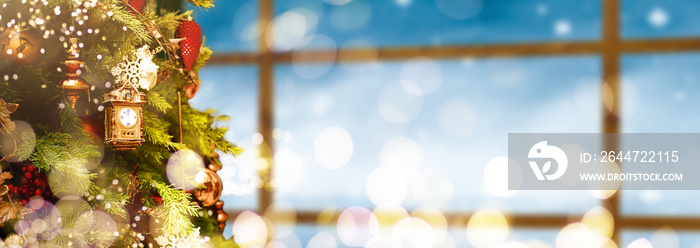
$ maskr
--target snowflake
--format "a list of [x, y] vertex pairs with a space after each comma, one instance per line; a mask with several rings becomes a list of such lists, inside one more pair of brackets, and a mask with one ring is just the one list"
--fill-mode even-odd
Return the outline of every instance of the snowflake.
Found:
[[209, 240], [208, 236], [203, 238], [200, 236], [199, 228], [196, 228], [189, 233], [184, 235], [179, 234], [169, 234], [160, 236], [155, 239], [160, 246], [164, 248], [180, 248], [203, 247]]
[[116, 78], [116, 84], [122, 84], [128, 82], [137, 87], [148, 90], [155, 85], [158, 71], [158, 66], [152, 61], [153, 53], [149, 50], [149, 46], [145, 45], [135, 51], [134, 56], [135, 54], [136, 59], [132, 60], [127, 56], [123, 57], [123, 62], [112, 68], [111, 72]]

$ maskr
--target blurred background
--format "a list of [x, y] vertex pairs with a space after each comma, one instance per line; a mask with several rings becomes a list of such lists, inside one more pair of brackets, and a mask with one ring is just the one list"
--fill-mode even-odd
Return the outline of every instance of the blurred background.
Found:
[[227, 138], [247, 150], [240, 158], [222, 156], [225, 210], [231, 215], [224, 233], [245, 246], [266, 247], [700, 247], [700, 203], [697, 191], [516, 191], [507, 189], [507, 133], [696, 132], [700, 127], [699, 101], [693, 95], [700, 93], [700, 24], [700, 2], [689, 0], [322, 0], [221, 0], [208, 12], [190, 6], [215, 56], [200, 73], [201, 86], [191, 105], [200, 109], [213, 108], [232, 117]]

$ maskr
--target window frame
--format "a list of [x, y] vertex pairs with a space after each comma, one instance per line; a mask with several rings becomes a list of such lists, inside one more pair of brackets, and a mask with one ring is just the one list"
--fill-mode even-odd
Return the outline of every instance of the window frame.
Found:
[[[350, 49], [295, 51], [294, 63], [323, 63], [406, 60], [419, 56], [429, 57], [433, 59], [485, 58], [496, 58], [546, 56], [595, 55], [602, 57], [602, 84], [607, 84], [614, 99], [620, 99], [620, 57], [625, 54], [646, 53], [660, 53], [700, 51], [700, 38], [674, 38], [621, 40], [620, 29], [620, 0], [602, 0], [602, 39], [595, 41], [580, 41], [469, 45], [394, 47], [383, 47], [376, 49], [356, 48]], [[258, 50], [254, 52], [219, 54], [214, 54], [207, 63], [217, 65], [258, 65], [258, 131], [263, 137], [263, 143], [259, 145], [260, 157], [266, 159], [269, 165], [265, 170], [260, 171], [262, 186], [258, 192], [258, 206], [257, 213], [262, 214], [271, 206], [274, 200], [274, 189], [270, 183], [274, 169], [273, 155], [275, 150], [272, 132], [274, 128], [274, 65], [292, 63], [292, 52], [276, 52], [270, 49], [269, 43], [272, 39], [272, 33], [268, 31], [274, 17], [274, 0], [259, 0], [259, 20], [258, 27], [261, 35], [258, 42]], [[675, 230], [700, 230], [700, 217], [680, 216], [630, 216], [621, 214], [619, 196], [622, 192], [617, 191], [613, 196], [601, 201], [602, 206], [609, 210], [614, 220], [613, 241], [620, 245], [620, 234], [623, 229], [630, 230], [657, 229], [668, 225]], [[515, 214], [510, 215], [509, 224], [516, 228], [563, 228], [573, 219], [581, 219], [582, 216], [571, 216], [560, 214]], [[620, 133], [621, 120], [615, 113], [619, 113], [621, 101], [615, 101], [610, 109], [602, 104], [601, 133]], [[334, 224], [342, 210], [337, 210], [330, 219], [318, 211], [295, 211], [297, 224]], [[443, 213], [450, 227], [465, 227], [471, 214], [468, 212]], [[602, 148], [608, 150], [619, 150], [619, 139], [613, 138], [603, 141]], [[238, 215], [242, 210], [230, 214]]]

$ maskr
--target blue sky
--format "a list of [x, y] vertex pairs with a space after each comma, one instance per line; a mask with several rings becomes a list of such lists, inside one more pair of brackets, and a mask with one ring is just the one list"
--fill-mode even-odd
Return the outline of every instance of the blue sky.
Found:
[[[275, 198], [287, 207], [299, 210], [318, 210], [331, 206], [340, 207], [361, 206], [371, 209], [376, 205], [370, 193], [370, 176], [388, 160], [410, 163], [409, 173], [396, 181], [404, 186], [386, 192], [404, 194], [401, 205], [408, 209], [430, 206], [445, 211], [472, 211], [487, 207], [522, 213], [583, 213], [599, 202], [587, 192], [505, 192], [506, 197], [496, 195], [486, 182], [487, 166], [494, 158], [507, 155], [507, 132], [600, 132], [600, 58], [596, 56], [434, 60], [423, 58], [401, 61], [331, 64], [280, 64], [274, 68], [278, 164], [280, 189]], [[342, 5], [328, 4], [339, 0], [300, 0], [296, 1], [275, 1], [276, 33], [275, 49], [281, 51], [359, 47], [419, 46], [552, 41], [595, 40], [600, 38], [601, 1], [510, 0], [490, 1], [468, 0], [465, 4], [471, 9], [462, 11], [443, 0], [428, 1], [410, 0], [380, 1], [354, 0]], [[669, 54], [626, 55], [620, 60], [624, 77], [622, 131], [627, 132], [696, 132], [700, 127], [700, 115], [696, 112], [699, 74], [700, 54]], [[248, 151], [241, 159], [223, 158], [228, 167], [220, 173], [228, 188], [223, 197], [227, 209], [254, 209], [257, 201], [255, 195], [255, 137], [257, 122], [257, 67], [251, 66], [208, 66], [201, 71], [202, 87], [191, 103], [199, 109], [214, 108], [232, 117], [228, 138]], [[623, 0], [621, 11], [621, 36], [630, 39], [697, 36], [700, 32], [700, 3], [692, 1]], [[216, 53], [251, 52], [257, 50], [257, 1], [217, 1], [217, 7], [206, 12], [196, 11], [195, 18], [202, 28], [208, 44]], [[633, 191], [622, 194], [622, 214], [635, 215], [699, 215], [700, 202], [687, 202], [687, 192], [654, 192]], [[333, 126], [347, 131], [353, 142], [351, 156], [341, 169], [329, 169], [319, 162], [314, 151], [320, 133]], [[400, 137], [399, 150], [418, 148], [418, 162], [404, 161], [382, 150]], [[319, 229], [298, 227], [298, 234], [305, 244]], [[625, 243], [652, 234], [643, 232], [629, 233], [622, 235]], [[700, 237], [681, 234], [682, 244], [694, 244]], [[521, 237], [536, 236], [547, 240], [547, 231], [536, 234], [525, 232]]]

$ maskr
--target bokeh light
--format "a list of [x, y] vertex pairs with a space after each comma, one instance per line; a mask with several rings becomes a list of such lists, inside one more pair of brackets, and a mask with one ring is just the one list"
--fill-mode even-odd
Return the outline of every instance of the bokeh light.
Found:
[[[500, 197], [509, 197], [514, 195], [518, 190], [509, 190], [508, 187], [509, 165], [508, 167], [509, 158], [504, 156], [499, 156], [489, 161], [484, 170], [483, 178], [485, 187], [489, 194]], [[510, 162], [515, 163], [515, 160]], [[514, 168], [517, 166], [513, 166]]]
[[649, 242], [650, 241], [653, 247], [676, 248], [680, 247], [679, 238], [676, 232], [672, 228], [665, 226], [655, 231], [650, 238]]
[[243, 211], [235, 220], [232, 228], [235, 242], [244, 247], [264, 247], [267, 240], [268, 232], [267, 225], [264, 219], [251, 211]]
[[[14, 124], [14, 131], [11, 132], [11, 135], [4, 134], [0, 135], [0, 158], [5, 158], [8, 162], [15, 163], [20, 162], [28, 158], [19, 156], [18, 150], [33, 151], [36, 143], [36, 135], [31, 125], [25, 121], [17, 120], [13, 120]], [[3, 131], [5, 131], [3, 127]]]
[[408, 184], [407, 179], [403, 176], [401, 170], [390, 167], [379, 167], [372, 172], [367, 179], [366, 184], [366, 192], [370, 200], [376, 205], [398, 205], [404, 200], [408, 192]]
[[55, 239], [61, 231], [62, 225], [62, 216], [58, 209], [51, 203], [40, 197], [32, 197], [30, 201], [25, 206], [23, 211], [28, 213], [23, 217], [23, 224], [19, 224], [22, 228], [18, 230], [18, 225], [15, 225], [15, 231], [19, 234], [26, 234], [30, 231], [24, 228], [26, 222], [26, 227], [30, 229], [33, 234], [36, 234], [36, 239], [46, 241]]
[[378, 52], [377, 45], [368, 39], [358, 38], [346, 41], [342, 44], [338, 53], [338, 61], [349, 60], [351, 59], [361, 55], [364, 59], [361, 63], [352, 63], [348, 62], [340, 63], [341, 68], [351, 72], [365, 72], [372, 68], [377, 66]]
[[429, 168], [421, 170], [410, 178], [410, 188], [413, 201], [422, 207], [437, 208], [442, 208], [450, 202], [454, 196], [455, 189], [451, 180], [441, 172], [437, 170]]
[[270, 27], [268, 32], [272, 32], [271, 40], [267, 40], [267, 44], [270, 44], [274, 50], [281, 51], [289, 51], [299, 46], [307, 35], [307, 20], [304, 15], [293, 11], [288, 11], [276, 17]]
[[348, 131], [341, 127], [329, 127], [320, 132], [316, 137], [313, 148], [313, 152], [316, 162], [325, 168], [330, 169], [339, 169], [346, 165], [350, 160], [353, 154], [354, 146], [352, 137]]
[[555, 241], [556, 247], [568, 247], [575, 248], [579, 247], [583, 248], [588, 247], [597, 247], [616, 248], [617, 246], [611, 241], [609, 237], [599, 235], [599, 231], [593, 231], [584, 224], [579, 222], [575, 222], [568, 225], [560, 231]]
[[[588, 183], [590, 189], [589, 193], [595, 197], [599, 199], [607, 199], [612, 196], [616, 194], [621, 185], [621, 181], [606, 181], [594, 182], [592, 181]], [[596, 162], [600, 164], [600, 173], [621, 173], [620, 165], [614, 162], [608, 162], [602, 163]]]
[[453, 19], [460, 20], [464, 20], [472, 17], [478, 14], [481, 10], [483, 6], [482, 0], [435, 0], [435, 3], [438, 9], [446, 16]]
[[385, 144], [388, 140], [398, 136], [406, 136], [409, 128], [407, 125], [398, 124], [390, 122], [386, 120], [377, 112], [368, 117], [367, 124], [367, 130], [372, 141], [377, 144]]
[[[85, 196], [88, 192], [88, 186], [86, 178], [77, 178], [70, 175], [71, 174], [63, 173], [58, 170], [52, 170], [47, 177], [47, 182], [52, 191], [54, 195], [60, 198], [73, 198], [76, 196]], [[90, 174], [84, 164], [74, 162], [73, 160], [74, 164], [69, 165], [74, 168], [73, 169], [82, 173], [85, 175]], [[67, 166], [67, 165], [59, 163], [53, 166]]]
[[[331, 25], [338, 30], [345, 31], [358, 29], [366, 25], [372, 14], [372, 5], [364, 0], [354, 0], [340, 6], [334, 6], [329, 13], [329, 17]], [[330, 1], [332, 0], [325, 0]]]
[[196, 180], [196, 175], [205, 168], [203, 159], [194, 151], [187, 149], [183, 149], [173, 153], [168, 160], [166, 167], [167, 178], [174, 187], [178, 189], [191, 190], [200, 185]]
[[309, 241], [306, 247], [309, 248], [335, 248], [338, 246], [337, 242], [335, 238], [331, 233], [327, 231], [323, 231], [313, 236]]
[[614, 220], [612, 215], [606, 208], [598, 206], [588, 211], [582, 218], [581, 223], [587, 227], [590, 231], [594, 232], [598, 236], [611, 238], [612, 236], [614, 228]]
[[[442, 83], [444, 78], [443, 71], [439, 63], [432, 59], [427, 57], [416, 57], [405, 62], [400, 71], [400, 77], [405, 90], [416, 95], [425, 95], [430, 94], [438, 90]], [[409, 83], [403, 83], [405, 82], [411, 82]]]
[[377, 207], [372, 211], [374, 215], [377, 219], [379, 223], [381, 228], [380, 230], [382, 234], [390, 234], [391, 227], [392, 227], [400, 220], [409, 217], [408, 213], [405, 209], [400, 206], [396, 205], [382, 205]]
[[[610, 78], [603, 86], [603, 103], [607, 110], [623, 119], [631, 119], [636, 113], [639, 106], [640, 98], [639, 90], [637, 87], [635, 82], [628, 78], [620, 76], [616, 76], [615, 79], [618, 80], [619, 87], [620, 92], [624, 92], [624, 97], [618, 96], [622, 99], [615, 99], [612, 88], [610, 85]], [[615, 102], [620, 101], [622, 102]]]
[[567, 36], [571, 34], [572, 32], [572, 25], [570, 21], [565, 19], [561, 19], [554, 22], [554, 33], [559, 36]]
[[650, 241], [645, 238], [639, 238], [630, 243], [627, 247], [628, 248], [654, 248], [654, 247]]
[[293, 248], [303, 248], [302, 243], [299, 237], [292, 231], [276, 231], [273, 241], [267, 244], [266, 248]]
[[368, 242], [376, 237], [379, 233], [379, 222], [373, 212], [365, 208], [356, 206], [345, 209], [340, 215], [336, 225], [339, 238], [346, 245], [353, 247], [360, 247], [365, 246]]
[[509, 234], [510, 229], [507, 218], [502, 213], [497, 210], [491, 209], [483, 209], [485, 210], [480, 210], [474, 213], [469, 219], [466, 230], [469, 243], [478, 248], [483, 247], [494, 247], [504, 242]]
[[380, 92], [378, 98], [378, 109], [380, 114], [386, 121], [397, 124], [405, 124], [415, 119], [422, 110], [424, 104], [422, 95], [414, 93], [419, 93], [416, 91], [410, 92], [405, 89], [408, 88], [401, 85], [414, 84], [411, 82], [394, 81], [387, 84]]
[[97, 210], [90, 210], [83, 213], [80, 218], [81, 220], [92, 219], [93, 223], [92, 227], [87, 230], [93, 231], [96, 233], [100, 233], [99, 237], [96, 239], [98, 246], [107, 247], [111, 245], [119, 235], [117, 225], [114, 219], [108, 214], [104, 212]]
[[648, 23], [655, 28], [662, 28], [666, 26], [670, 20], [670, 16], [666, 10], [660, 7], [655, 7], [648, 13], [647, 18]]
[[324, 2], [333, 5], [342, 5], [347, 4], [353, 1], [354, 0], [321, 0]]
[[447, 101], [442, 104], [438, 110], [437, 115], [437, 121], [438, 125], [443, 132], [449, 136], [454, 137], [465, 137], [471, 134], [477, 126], [477, 114], [475, 108], [469, 103], [463, 99], [456, 98]]
[[[337, 45], [335, 41], [327, 36], [318, 34], [305, 37], [292, 54], [292, 68], [298, 77], [304, 79], [314, 79], [319, 78], [325, 75], [333, 68], [337, 53], [334, 52], [337, 50]], [[322, 49], [330, 52], [320, 54], [316, 53], [307, 53], [303, 51], [308, 49], [306, 48]], [[326, 63], [310, 64], [307, 61], [309, 60], [314, 60], [331, 61]]]
[[[413, 217], [419, 218], [427, 222], [430, 226], [434, 234], [434, 245], [438, 247], [445, 247], [440, 244], [444, 244], [446, 240], [450, 240], [450, 237], [447, 232], [448, 230], [448, 224], [446, 219], [444, 215], [439, 210], [432, 208], [421, 208], [410, 213], [410, 215]], [[455, 242], [451, 239], [452, 243]]]
[[275, 233], [288, 232], [292, 232], [297, 222], [297, 217], [295, 208], [289, 203], [284, 201], [278, 200], [273, 203], [270, 207], [268, 207], [264, 214], [264, 218], [272, 223], [279, 223], [284, 225], [275, 226]]
[[404, 247], [412, 247], [416, 248], [427, 247], [432, 247], [435, 242], [435, 233], [429, 223], [422, 219], [414, 217], [407, 217], [409, 218], [404, 218], [398, 221], [394, 226], [391, 233], [392, 238], [402, 245]]
[[272, 182], [275, 187], [281, 191], [295, 191], [304, 179], [306, 172], [304, 165], [304, 157], [293, 151], [288, 147], [283, 147], [275, 153], [274, 160], [275, 158], [275, 172]]
[[381, 166], [395, 169], [400, 172], [401, 176], [408, 177], [414, 174], [419, 168], [423, 159], [422, 151], [416, 142], [406, 137], [395, 137], [385, 143], [380, 150], [380, 162]]

